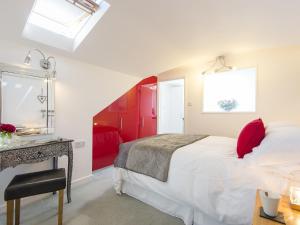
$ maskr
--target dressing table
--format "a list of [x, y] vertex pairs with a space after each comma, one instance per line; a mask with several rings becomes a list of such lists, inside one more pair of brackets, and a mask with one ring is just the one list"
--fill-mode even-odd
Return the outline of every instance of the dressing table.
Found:
[[67, 199], [69, 204], [71, 201], [71, 186], [73, 163], [73, 153], [72, 144], [73, 140], [65, 139], [54, 139], [50, 140], [43, 140], [27, 141], [15, 143], [7, 146], [0, 147], [0, 172], [10, 167], [15, 167], [21, 164], [27, 164], [36, 163], [53, 159], [53, 169], [57, 168], [58, 157], [66, 156], [68, 157], [67, 188]]
[[7, 124], [13, 124], [17, 129], [17, 141], [0, 146], [0, 172], [10, 167], [15, 167], [21, 164], [31, 164], [49, 160], [53, 160], [53, 168], [58, 168], [58, 157], [67, 156], [68, 160], [67, 185], [67, 196], [68, 202], [71, 202], [71, 185], [73, 162], [73, 153], [72, 144], [73, 140], [65, 139], [51, 139], [51, 135], [54, 134], [55, 116], [55, 76], [56, 72], [54, 67], [53, 71], [45, 69], [33, 69], [30, 67], [19, 66], [0, 63], [0, 123]]

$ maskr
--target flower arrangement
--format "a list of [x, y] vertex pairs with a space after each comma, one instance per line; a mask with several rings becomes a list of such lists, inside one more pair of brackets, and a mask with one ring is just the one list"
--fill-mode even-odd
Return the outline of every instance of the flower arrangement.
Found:
[[226, 100], [220, 100], [218, 103], [219, 107], [226, 111], [227, 112], [229, 112], [237, 107], [238, 104], [236, 100], [234, 99], [228, 100], [224, 99]]
[[10, 124], [1, 124], [0, 127], [0, 135], [2, 139], [3, 143], [5, 139], [10, 139], [12, 138], [12, 134], [16, 132], [16, 127], [14, 125]]
[[14, 125], [10, 124], [1, 124], [0, 127], [0, 132], [4, 132], [12, 134], [13, 133], [16, 131], [16, 127]]

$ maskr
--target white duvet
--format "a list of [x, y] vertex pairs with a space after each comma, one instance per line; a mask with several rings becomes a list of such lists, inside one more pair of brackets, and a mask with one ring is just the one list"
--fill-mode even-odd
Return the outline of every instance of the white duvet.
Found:
[[240, 225], [251, 224], [253, 208], [254, 207], [256, 190], [257, 188], [272, 189], [277, 188], [277, 191], [283, 187], [283, 181], [265, 171], [261, 168], [250, 166], [245, 160], [236, 158], [236, 139], [223, 137], [210, 136], [206, 138], [186, 146], [179, 149], [173, 154], [170, 165], [168, 181], [164, 183], [146, 176], [123, 170], [116, 174], [115, 185], [117, 192], [121, 192], [121, 181], [124, 180], [137, 184], [146, 189], [157, 193], [166, 198], [182, 202], [223, 223]]

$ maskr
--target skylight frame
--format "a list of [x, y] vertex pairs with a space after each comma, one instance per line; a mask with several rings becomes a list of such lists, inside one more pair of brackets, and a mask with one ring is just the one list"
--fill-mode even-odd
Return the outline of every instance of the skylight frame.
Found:
[[[69, 28], [66, 25], [69, 21], [64, 18], [62, 13], [58, 14], [50, 18], [42, 14], [43, 15], [38, 14], [35, 9], [35, 4], [41, 0], [36, 0], [33, 6], [22, 34], [25, 38], [58, 48], [69, 51], [75, 51], [77, 48], [89, 33], [100, 20], [110, 7], [110, 4], [103, 0], [97, 0], [100, 2], [98, 10], [94, 14], [89, 14], [73, 5], [67, 1], [63, 1], [67, 4], [83, 12], [82, 14], [77, 12], [77, 16], [80, 23], [78, 28], [75, 32], [71, 30], [66, 30]], [[31, 21], [32, 14], [33, 15], [42, 19], [39, 23], [35, 23]], [[71, 11], [67, 14], [71, 16], [70, 24], [78, 22], [75, 19], [73, 20]], [[52, 19], [55, 18], [61, 18], [65, 21], [57, 21]], [[80, 17], [86, 17], [82, 19]], [[76, 12], [75, 17], [76, 19]], [[63, 28], [67, 27], [66, 29]]]
[[[46, 15], [38, 10], [42, 10], [36, 7], [40, 7], [42, 6], [37, 4], [43, 4], [43, 0], [36, 0], [29, 17], [28, 22], [36, 26], [40, 26], [42, 28], [66, 37], [69, 38], [75, 39], [78, 34], [92, 16], [92, 14], [90, 14], [82, 10], [78, 10], [78, 9], [75, 5], [71, 4], [69, 5], [74, 7], [74, 11], [82, 11], [82, 14], [77, 16], [77, 18], [73, 19], [70, 18], [70, 23], [77, 23], [77, 25], [73, 25], [67, 26], [69, 25], [64, 22], [60, 21], [57, 19], [48, 15]], [[70, 3], [71, 2], [65, 1], [66, 3]]]

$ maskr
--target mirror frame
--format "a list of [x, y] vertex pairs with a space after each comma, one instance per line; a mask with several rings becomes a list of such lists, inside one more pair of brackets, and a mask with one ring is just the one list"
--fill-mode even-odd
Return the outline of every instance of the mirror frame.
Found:
[[[53, 105], [54, 115], [51, 115], [55, 117], [55, 84], [54, 79], [50, 78], [53, 77], [53, 72], [50, 72], [46, 70], [40, 70], [27, 67], [23, 65], [12, 65], [4, 63], [0, 63], [0, 115], [0, 125], [2, 122], [2, 73], [5, 72], [9, 73], [13, 73], [20, 76], [27, 77], [31, 77], [44, 79], [51, 80], [52, 82], [53, 97], [52, 97], [51, 101], [53, 101]], [[48, 127], [49, 126], [48, 122], [49, 116], [49, 108], [47, 111], [46, 117], [47, 123], [47, 128], [46, 126], [47, 131], [46, 133], [36, 134], [18, 134], [21, 136], [44, 135], [46, 135], [53, 134], [55, 131], [55, 125], [54, 123], [53, 127]], [[47, 104], [49, 104], [49, 100], [47, 100]], [[51, 132], [48, 131], [51, 129]]]

